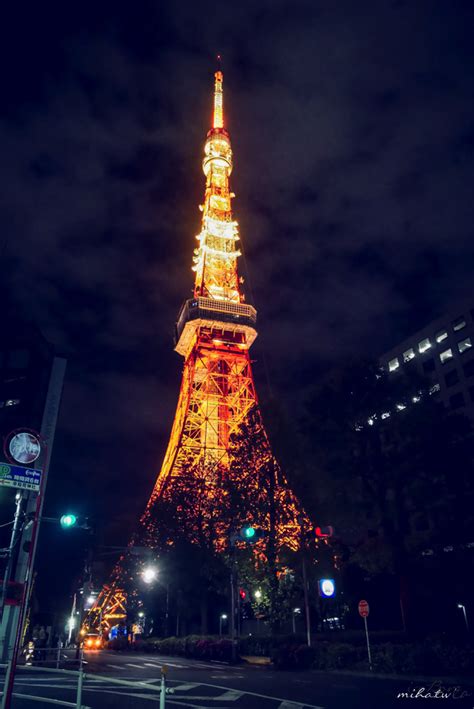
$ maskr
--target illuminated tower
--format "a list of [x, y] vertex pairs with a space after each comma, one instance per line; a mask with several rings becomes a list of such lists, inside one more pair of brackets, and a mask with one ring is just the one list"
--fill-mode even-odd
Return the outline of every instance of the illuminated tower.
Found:
[[[205, 142], [203, 164], [206, 183], [204, 202], [201, 206], [202, 221], [193, 258], [195, 278], [193, 297], [185, 301], [179, 313], [176, 328], [176, 351], [184, 357], [184, 370], [177, 408], [168, 445], [160, 472], [131, 546], [160, 548], [160, 543], [173, 544], [173, 536], [167, 526], [166, 509], [180, 511], [186, 539], [194, 543], [208, 522], [212, 510], [214, 530], [212, 546], [217, 553], [228, 549], [235, 522], [253, 522], [263, 533], [261, 545], [255, 544], [256, 557], [275, 560], [283, 547], [298, 549], [303, 533], [311, 528], [310, 522], [286, 482], [271, 451], [259, 410], [248, 350], [257, 336], [255, 307], [245, 303], [237, 265], [240, 256], [238, 226], [232, 214], [229, 180], [233, 166], [230, 139], [224, 123], [222, 71], [216, 71], [215, 76], [213, 121]], [[127, 561], [137, 557], [124, 555], [117, 564], [111, 585], [105, 587], [87, 617], [84, 626], [105, 629], [125, 616], [125, 594]], [[226, 513], [221, 504], [226, 502], [226, 482], [236, 483], [240, 505], [237, 519]], [[240, 457], [234, 440], [243, 432], [249, 434], [255, 444], [247, 440], [247, 457]], [[199, 505], [193, 495], [197, 489], [200, 496]], [[169, 536], [163, 540], [163, 527]]]
[[[201, 231], [196, 237], [192, 269], [195, 274], [193, 297], [185, 301], [179, 313], [176, 326], [175, 350], [185, 359], [181, 388], [175, 417], [163, 464], [141, 522], [146, 527], [153, 526], [153, 517], [159, 514], [160, 499], [173, 497], [173, 484], [183, 473], [183, 465], [187, 475], [190, 467], [218, 465], [225, 468], [229, 462], [229, 444], [232, 434], [236, 434], [250, 411], [257, 412], [258, 423], [265, 440], [265, 450], [262, 454], [268, 457], [271, 453], [259, 413], [249, 354], [249, 350], [257, 335], [256, 324], [257, 313], [253, 306], [245, 303], [245, 297], [241, 291], [243, 280], [238, 274], [239, 242], [238, 224], [232, 214], [232, 200], [235, 195], [230, 190], [229, 179], [234, 165], [229, 134], [225, 126], [223, 99], [223, 74], [218, 70], [215, 74], [213, 117], [212, 127], [207, 133], [202, 166], [206, 181], [204, 201], [200, 208], [202, 215]], [[277, 485], [289, 513], [280, 527], [283, 543], [298, 546], [297, 501], [288, 489], [275, 463]]]

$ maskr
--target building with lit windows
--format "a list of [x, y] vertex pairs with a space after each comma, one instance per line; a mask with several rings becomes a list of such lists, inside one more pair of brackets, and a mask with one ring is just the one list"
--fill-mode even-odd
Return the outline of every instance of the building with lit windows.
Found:
[[465, 414], [474, 420], [474, 309], [472, 302], [455, 309], [452, 313], [436, 319], [380, 357], [380, 361], [384, 369], [395, 376], [397, 372], [407, 371], [411, 368], [416, 368], [418, 372], [432, 380], [431, 393], [448, 408]]

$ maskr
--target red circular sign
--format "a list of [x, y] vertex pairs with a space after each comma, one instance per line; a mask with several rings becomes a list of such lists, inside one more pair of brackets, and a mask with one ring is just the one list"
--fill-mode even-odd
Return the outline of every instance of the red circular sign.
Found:
[[367, 617], [369, 614], [369, 605], [367, 601], [365, 600], [361, 600], [358, 605], [358, 610], [361, 617]]

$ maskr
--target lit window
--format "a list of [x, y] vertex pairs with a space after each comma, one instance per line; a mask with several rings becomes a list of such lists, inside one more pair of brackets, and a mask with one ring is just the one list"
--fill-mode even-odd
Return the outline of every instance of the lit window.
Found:
[[21, 400], [17, 399], [11, 399], [5, 401], [5, 407], [10, 406], [15, 406], [19, 404]]
[[413, 403], [417, 403], [421, 400], [421, 396], [417, 395], [416, 395], [412, 397], [412, 401]]
[[418, 349], [420, 353], [424, 353], [426, 351], [431, 347], [431, 343], [429, 339], [430, 338], [425, 338], [419, 342], [418, 345]]
[[440, 390], [440, 385], [439, 383], [435, 383], [429, 390], [430, 395], [432, 395], [439, 392]]
[[440, 360], [443, 364], [453, 358], [453, 353], [451, 348], [448, 349], [440, 353], [439, 358], [440, 356]]
[[399, 360], [398, 358], [394, 358], [388, 362], [388, 367], [390, 372], [394, 371], [399, 368], [400, 365]]
[[402, 411], [402, 410], [406, 409], [406, 405], [401, 403], [400, 403], [396, 405], [396, 407], [398, 411]]
[[374, 420], [373, 418], [369, 418], [367, 422], [369, 424], [367, 425], [373, 426], [374, 424]]
[[443, 341], [448, 337], [448, 333], [447, 330], [442, 330], [438, 332], [437, 332], [435, 336], [436, 341], [437, 343], [441, 343]]
[[460, 317], [458, 318], [452, 322], [452, 326], [454, 331], [458, 331], [466, 327], [466, 321], [464, 317]]
[[458, 349], [461, 354], [470, 348], [472, 348], [472, 342], [470, 337], [467, 337], [457, 343]]
[[411, 348], [409, 349], [403, 353], [403, 360], [404, 362], [408, 362], [414, 358], [415, 356], [415, 352], [413, 348]]
[[381, 415], [381, 419], [386, 419], [390, 417], [390, 412], [383, 412]]

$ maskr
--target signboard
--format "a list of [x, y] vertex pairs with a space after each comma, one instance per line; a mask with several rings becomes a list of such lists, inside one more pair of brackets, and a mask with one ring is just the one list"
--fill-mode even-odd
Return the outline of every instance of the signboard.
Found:
[[319, 596], [327, 598], [331, 598], [335, 596], [335, 584], [334, 579], [325, 578], [319, 580], [318, 582], [319, 592]]
[[0, 462], [0, 486], [4, 486], [35, 491], [39, 493], [41, 480], [42, 471], [22, 467]]
[[8, 446], [9, 452], [13, 460], [21, 464], [30, 464], [37, 460], [41, 452], [41, 445], [38, 437], [29, 431], [21, 431], [14, 434], [11, 438]]
[[367, 601], [365, 600], [361, 600], [358, 605], [358, 610], [361, 617], [366, 618], [369, 614], [369, 605]]

